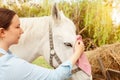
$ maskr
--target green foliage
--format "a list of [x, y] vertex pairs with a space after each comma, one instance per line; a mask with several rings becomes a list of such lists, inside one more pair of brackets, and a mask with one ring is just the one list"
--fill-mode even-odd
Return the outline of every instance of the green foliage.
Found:
[[43, 57], [39, 57], [32, 62], [32, 63], [40, 66], [48, 68], [52, 68], [45, 60]]
[[[57, 5], [59, 5], [59, 9], [63, 11], [65, 15], [71, 19], [75, 23], [77, 30], [77, 34], [81, 34], [83, 37], [84, 38], [89, 38], [93, 39], [96, 45], [100, 46], [106, 44], [114, 43], [115, 42], [119, 42], [120, 40], [120, 27], [117, 28], [113, 27], [112, 23], [111, 14], [112, 7], [109, 5], [104, 5], [102, 1], [104, 0], [91, 0], [93, 1], [87, 0], [81, 0], [77, 2], [72, 2], [72, 4], [70, 4], [66, 2], [61, 2]], [[20, 17], [32, 17], [45, 16], [50, 15], [51, 11], [51, 4], [49, 4], [49, 0], [44, 0], [44, 2], [38, 6], [31, 6], [25, 3], [21, 5], [21, 8], [19, 8], [14, 4], [13, 4], [9, 6], [0, 5], [0, 7], [9, 8], [15, 10]]]
[[84, 21], [84, 26], [86, 27], [87, 35], [86, 37], [90, 37], [90, 38], [94, 39], [94, 41], [98, 46], [106, 44], [108, 44], [108, 40], [110, 33], [111, 35], [112, 25], [112, 21], [110, 15], [111, 10], [110, 7], [103, 5], [102, 2], [96, 1], [92, 2], [88, 2], [87, 0], [86, 5], [85, 13], [83, 14], [85, 14]]

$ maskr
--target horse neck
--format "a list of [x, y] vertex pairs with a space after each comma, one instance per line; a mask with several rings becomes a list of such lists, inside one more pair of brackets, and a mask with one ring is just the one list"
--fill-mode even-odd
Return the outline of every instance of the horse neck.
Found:
[[[22, 58], [30, 62], [31, 62], [38, 57], [38, 56], [43, 55], [44, 51], [43, 48], [45, 44], [46, 46], [46, 44], [48, 40], [47, 37], [48, 39], [49, 25], [49, 17], [45, 16], [47, 17], [32, 18], [23, 18], [19, 19], [21, 20], [21, 26], [24, 31], [24, 34], [22, 35], [18, 45], [15, 45], [11, 47], [12, 52]], [[47, 45], [46, 50], [48, 50], [49, 46], [48, 47]]]

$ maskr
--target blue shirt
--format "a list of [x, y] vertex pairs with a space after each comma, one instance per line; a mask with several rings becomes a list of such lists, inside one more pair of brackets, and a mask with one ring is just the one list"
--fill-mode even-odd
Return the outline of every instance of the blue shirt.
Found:
[[4, 51], [6, 50], [0, 49], [0, 53], [4, 54], [4, 55], [0, 57], [0, 80], [64, 80], [68, 79], [71, 75], [71, 73], [72, 65], [70, 61], [67, 61], [60, 65], [58, 68], [54, 69], [49, 69], [38, 66], [30, 63], [24, 60], [19, 58], [19, 57], [13, 55], [9, 52]]

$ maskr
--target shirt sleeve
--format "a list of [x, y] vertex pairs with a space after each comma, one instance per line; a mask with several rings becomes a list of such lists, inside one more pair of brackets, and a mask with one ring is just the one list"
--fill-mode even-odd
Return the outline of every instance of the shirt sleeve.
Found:
[[47, 80], [64, 80], [70, 78], [71, 75], [72, 65], [70, 61], [67, 61], [65, 62], [59, 66], [59, 67], [54, 70], [51, 70], [49, 76], [48, 74]]
[[[33, 75], [34, 73], [36, 78], [36, 75], [40, 77], [39, 78], [38, 80], [65, 80], [69, 78], [70, 78], [71, 75], [72, 65], [70, 61], [67, 61], [65, 62], [58, 67], [59, 68], [53, 69], [48, 69], [36, 66], [35, 64], [33, 68], [34, 69], [33, 71]], [[42, 72], [42, 73], [41, 74], [41, 72]], [[41, 79], [42, 78], [44, 79]]]
[[[10, 79], [12, 80], [64, 80], [68, 79], [71, 75], [72, 65], [70, 61], [67, 61], [61, 64], [58, 68], [54, 69], [49, 69], [38, 66], [27, 62], [21, 59], [16, 60], [16, 58], [14, 61], [10, 61], [10, 63], [8, 63], [13, 65], [7, 69], [9, 70], [6, 72], [12, 72], [11, 76], [9, 73], [7, 73], [9, 77], [6, 78], [12, 78]], [[6, 80], [8, 79], [4, 79]]]

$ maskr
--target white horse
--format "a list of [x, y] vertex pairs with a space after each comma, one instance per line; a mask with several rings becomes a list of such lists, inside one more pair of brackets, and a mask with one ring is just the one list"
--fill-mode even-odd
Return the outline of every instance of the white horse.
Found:
[[[64, 14], [58, 10], [58, 9], [55, 4], [52, 10], [52, 15], [50, 16], [39, 17], [31, 18], [21, 18], [21, 27], [23, 28], [24, 32], [24, 34], [22, 35], [18, 45], [13, 45], [10, 49], [12, 52], [24, 59], [30, 62], [31, 62], [35, 59], [40, 56], [44, 56], [45, 60], [49, 63], [50, 56], [50, 52], [54, 50], [51, 50], [50, 47], [50, 41], [49, 41], [50, 39], [52, 43], [53, 41], [53, 45], [51, 45], [59, 58], [60, 58], [62, 62], [66, 61], [73, 53], [73, 48], [76, 38], [76, 32], [75, 34], [76, 29], [74, 24], [71, 20], [64, 16]], [[91, 76], [89, 76], [81, 70], [72, 75], [72, 80], [91, 80]], [[54, 57], [52, 62], [55, 68], [56, 67], [59, 65], [56, 59]], [[49, 33], [53, 34], [50, 36], [52, 37], [49, 37], [50, 35]], [[74, 68], [76, 67], [75, 65]], [[51, 33], [50, 31], [51, 29]], [[52, 38], [52, 41], [51, 39]]]

